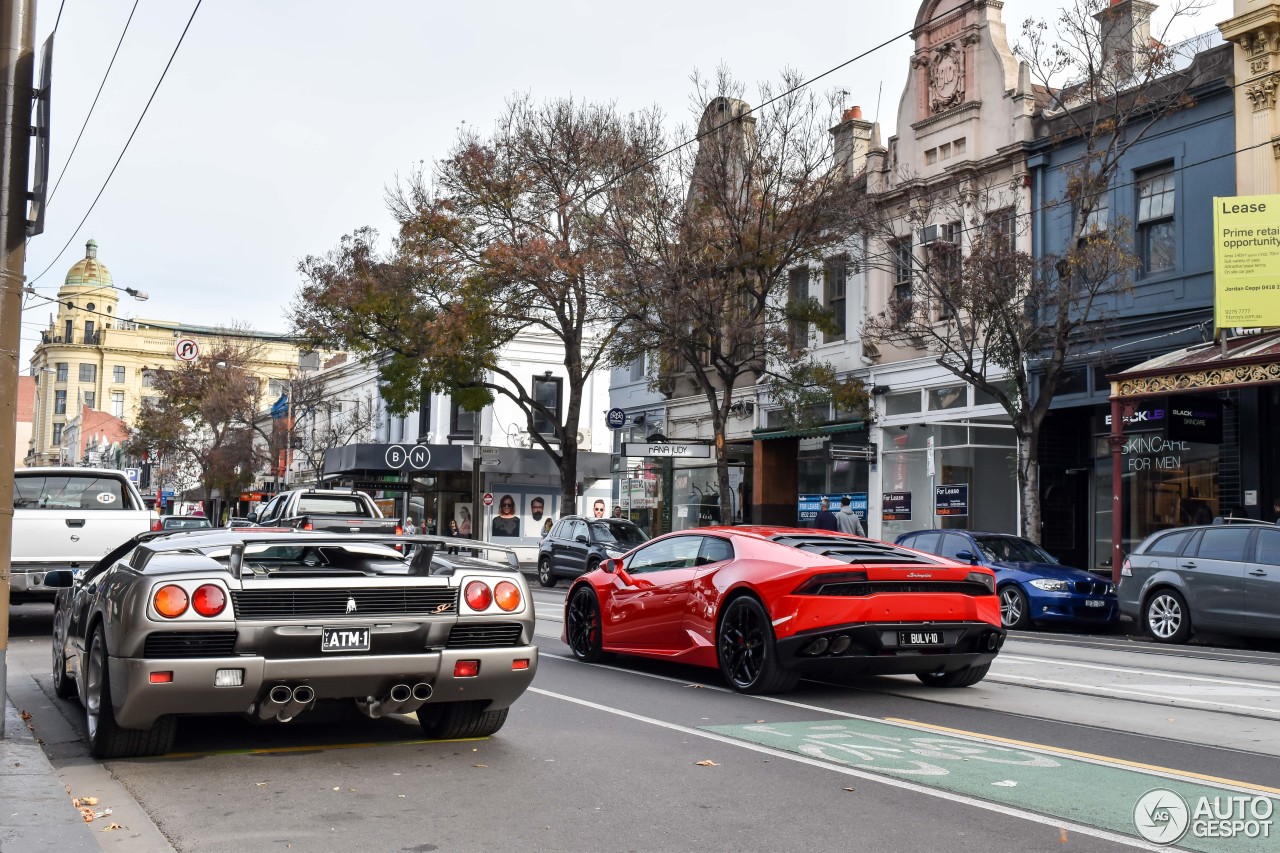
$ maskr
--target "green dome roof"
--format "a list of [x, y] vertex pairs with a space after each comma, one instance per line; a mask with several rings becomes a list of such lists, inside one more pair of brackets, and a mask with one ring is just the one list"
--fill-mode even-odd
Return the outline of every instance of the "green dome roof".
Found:
[[97, 258], [97, 242], [91, 239], [86, 243], [86, 256], [70, 268], [64, 281], [64, 286], [99, 286], [114, 287], [112, 277], [108, 269]]

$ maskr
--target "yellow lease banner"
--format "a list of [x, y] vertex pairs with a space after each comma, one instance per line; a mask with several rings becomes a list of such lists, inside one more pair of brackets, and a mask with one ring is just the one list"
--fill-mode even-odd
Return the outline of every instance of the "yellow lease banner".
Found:
[[1215, 323], [1218, 328], [1280, 326], [1280, 195], [1214, 197]]

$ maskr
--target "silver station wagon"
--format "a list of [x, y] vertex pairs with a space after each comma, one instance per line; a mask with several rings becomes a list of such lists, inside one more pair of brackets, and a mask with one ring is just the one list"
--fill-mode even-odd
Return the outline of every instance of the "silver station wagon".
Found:
[[236, 714], [272, 723], [287, 723], [326, 699], [351, 702], [368, 717], [413, 713], [429, 738], [488, 736], [503, 727], [510, 706], [530, 685], [537, 667], [533, 603], [513, 551], [483, 543], [408, 536], [364, 536], [241, 528], [141, 534], [84, 572], [58, 571], [46, 574], [45, 585], [58, 588], [53, 626], [52, 671], [56, 695], [83, 703], [91, 752], [100, 759], [152, 755], [170, 751], [180, 715]]
[[1195, 631], [1280, 638], [1280, 526], [1259, 522], [1182, 527], [1158, 532], [1148, 537], [1123, 561], [1117, 594], [1121, 611], [1138, 619], [1145, 630], [1156, 642], [1185, 643]]

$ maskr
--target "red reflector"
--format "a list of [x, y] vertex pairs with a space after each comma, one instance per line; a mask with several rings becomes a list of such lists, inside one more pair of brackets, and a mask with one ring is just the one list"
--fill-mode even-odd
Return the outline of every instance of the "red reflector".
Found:
[[397, 525], [394, 530], [395, 535], [402, 535], [404, 532], [404, 528], [399, 525]]
[[173, 680], [173, 675], [172, 671], [165, 671], [161, 672], [151, 672], [149, 676], [150, 683], [156, 684], [167, 683], [171, 683]]
[[460, 660], [455, 663], [454, 673], [454, 677], [474, 677], [478, 676], [480, 665], [479, 660]]
[[527, 659], [519, 659], [513, 660], [512, 667], [513, 670], [528, 670], [531, 662]]
[[302, 529], [308, 531], [314, 530], [314, 526], [309, 522], [304, 524]]

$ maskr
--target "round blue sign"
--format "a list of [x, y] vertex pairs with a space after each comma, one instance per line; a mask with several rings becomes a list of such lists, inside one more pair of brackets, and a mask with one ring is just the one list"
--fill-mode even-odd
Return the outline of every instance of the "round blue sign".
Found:
[[611, 408], [606, 414], [606, 425], [611, 429], [618, 429], [625, 426], [627, 418], [626, 412], [622, 409], [618, 408]]

